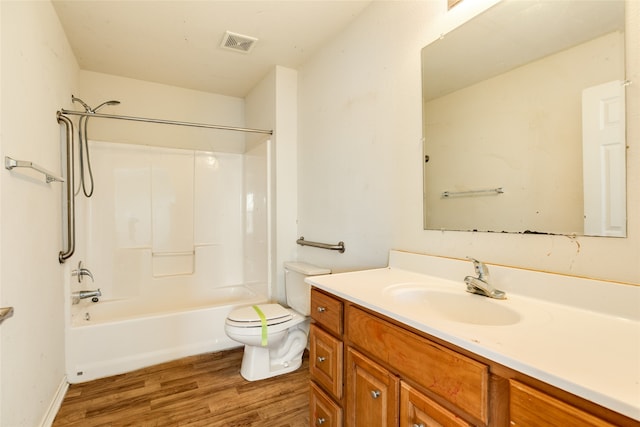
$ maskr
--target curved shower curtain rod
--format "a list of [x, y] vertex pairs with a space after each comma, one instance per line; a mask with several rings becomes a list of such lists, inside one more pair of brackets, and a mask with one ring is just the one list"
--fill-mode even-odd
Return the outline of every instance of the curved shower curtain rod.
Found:
[[194, 127], [213, 129], [265, 134], [272, 135], [274, 130], [253, 129], [247, 128], [226, 126], [200, 123], [178, 121], [161, 119], [148, 118], [98, 113], [92, 112], [84, 112], [63, 109], [59, 112], [63, 115], [71, 115], [91, 117], [122, 120], [142, 122]]

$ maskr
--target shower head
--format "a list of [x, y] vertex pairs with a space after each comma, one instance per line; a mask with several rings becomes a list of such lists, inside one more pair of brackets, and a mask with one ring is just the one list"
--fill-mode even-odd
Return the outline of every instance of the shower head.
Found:
[[92, 112], [96, 112], [101, 108], [104, 106], [109, 105], [119, 105], [120, 103], [120, 101], [116, 100], [111, 100], [104, 102], [93, 109]]
[[115, 100], [111, 100], [104, 102], [96, 107], [92, 109], [89, 105], [79, 98], [76, 97], [72, 95], [72, 101], [74, 102], [78, 102], [85, 108], [85, 112], [88, 113], [96, 113], [98, 110], [104, 106], [109, 105], [116, 105], [120, 104], [120, 101]]
[[78, 98], [73, 95], [72, 96], [72, 102], [78, 102], [86, 109], [84, 110], [88, 113], [93, 111], [92, 110], [89, 106], [89, 105], [79, 98]]

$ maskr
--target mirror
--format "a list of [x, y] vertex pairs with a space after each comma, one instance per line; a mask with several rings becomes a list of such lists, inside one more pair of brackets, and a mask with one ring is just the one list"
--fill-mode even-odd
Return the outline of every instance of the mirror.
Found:
[[624, 0], [572, 1], [504, 0], [424, 48], [422, 53], [424, 159], [424, 229], [578, 235], [626, 236], [625, 109]]

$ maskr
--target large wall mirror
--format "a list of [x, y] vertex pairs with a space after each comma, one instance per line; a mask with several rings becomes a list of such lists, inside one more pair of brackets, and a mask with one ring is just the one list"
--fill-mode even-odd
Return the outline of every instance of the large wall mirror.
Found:
[[624, 22], [625, 2], [618, 0], [577, 1], [573, 0], [536, 1], [522, 0], [504, 0], [426, 47], [422, 51], [424, 159], [424, 229], [609, 236], [626, 237], [626, 183]]

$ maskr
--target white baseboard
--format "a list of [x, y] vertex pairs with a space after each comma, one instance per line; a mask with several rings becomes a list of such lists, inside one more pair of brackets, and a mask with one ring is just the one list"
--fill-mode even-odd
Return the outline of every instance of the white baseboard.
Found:
[[51, 402], [47, 411], [40, 424], [40, 427], [51, 427], [56, 416], [61, 406], [69, 386], [66, 375], [62, 379], [62, 380]]

